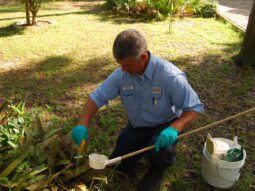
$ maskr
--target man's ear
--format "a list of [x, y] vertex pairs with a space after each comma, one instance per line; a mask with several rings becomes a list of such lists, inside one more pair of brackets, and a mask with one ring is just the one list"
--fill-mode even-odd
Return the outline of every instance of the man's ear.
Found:
[[141, 57], [143, 61], [147, 61], [148, 57], [148, 53], [146, 52], [142, 54]]

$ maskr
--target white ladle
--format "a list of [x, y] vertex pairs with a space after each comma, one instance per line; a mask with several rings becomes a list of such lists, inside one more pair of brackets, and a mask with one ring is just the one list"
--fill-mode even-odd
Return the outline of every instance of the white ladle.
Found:
[[102, 154], [94, 153], [90, 154], [89, 157], [89, 166], [94, 169], [99, 170], [101, 170], [105, 168], [106, 166], [114, 164], [121, 161], [125, 159], [136, 155], [147, 151], [152, 149], [155, 148], [155, 145], [151, 145], [153, 146], [146, 147], [142, 149], [135, 151], [125, 155], [111, 159], [108, 159], [108, 157]]
[[[94, 169], [101, 170], [105, 168], [106, 166], [114, 164], [121, 161], [125, 159], [142, 153], [153, 149], [155, 148], [155, 145], [152, 145], [136, 151], [130, 153], [119, 157], [114, 158], [109, 160], [107, 156], [101, 154], [93, 153], [89, 155], [89, 166]], [[255, 107], [251, 109], [247, 110], [238, 114], [231, 116], [221, 120], [205, 126], [199, 128], [181, 135], [177, 137], [179, 139], [189, 135], [200, 131], [206, 129], [213, 127], [227, 121], [231, 120], [240, 116], [246, 114], [250, 112], [255, 111]]]
[[114, 164], [120, 161], [121, 161], [121, 157], [119, 157], [112, 159], [109, 160], [108, 157], [102, 154], [94, 153], [93, 153], [89, 155], [89, 166], [94, 169], [98, 170], [102, 170], [103, 169], [108, 165]]

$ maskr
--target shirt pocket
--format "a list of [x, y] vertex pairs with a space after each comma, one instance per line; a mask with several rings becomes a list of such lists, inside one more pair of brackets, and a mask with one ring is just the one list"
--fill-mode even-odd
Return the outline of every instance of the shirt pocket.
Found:
[[135, 95], [134, 91], [122, 91], [120, 95], [120, 98], [123, 105], [126, 111], [130, 111], [135, 109]]
[[160, 116], [166, 118], [164, 117], [169, 117], [170, 113], [171, 115], [171, 109], [170, 111], [171, 106], [164, 98], [162, 95], [163, 94], [154, 94], [152, 93], [150, 97], [150, 100], [147, 100], [147, 103], [144, 103], [143, 108], [146, 112], [144, 112], [148, 114], [148, 116], [147, 117], [151, 115], [156, 116]]
[[157, 113], [161, 111], [162, 107], [161, 104], [162, 106], [161, 94], [152, 94], [147, 98], [148, 99], [143, 101], [143, 105], [142, 108], [146, 111], [150, 113], [155, 113], [155, 112]]

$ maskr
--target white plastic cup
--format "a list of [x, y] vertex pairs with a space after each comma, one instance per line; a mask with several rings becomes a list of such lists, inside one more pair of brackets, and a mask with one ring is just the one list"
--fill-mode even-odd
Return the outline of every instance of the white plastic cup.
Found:
[[214, 139], [215, 144], [214, 155], [216, 158], [221, 159], [226, 155], [227, 155], [228, 150], [230, 149], [230, 145], [227, 143], [219, 139]]

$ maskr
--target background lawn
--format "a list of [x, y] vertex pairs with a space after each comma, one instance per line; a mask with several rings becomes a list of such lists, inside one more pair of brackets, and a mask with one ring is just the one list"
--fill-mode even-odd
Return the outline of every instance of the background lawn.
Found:
[[[168, 21], [150, 22], [114, 14], [104, 8], [103, 1], [85, 1], [81, 2], [66, 2], [44, 3], [37, 19], [48, 19], [54, 21], [53, 25], [41, 27], [30, 27], [26, 29], [18, 29], [11, 25], [17, 21], [24, 18], [25, 14], [22, 5], [6, 5], [0, 7], [0, 98], [5, 98], [15, 101], [26, 101], [28, 108], [39, 108], [44, 118], [53, 118], [64, 121], [64, 128], [70, 129], [78, 119], [81, 109], [89, 94], [118, 66], [112, 56], [112, 45], [115, 38], [118, 33], [128, 28], [136, 28], [146, 34], [150, 51], [154, 54], [172, 62], [185, 71], [192, 86], [196, 90], [205, 106], [206, 111], [189, 130], [211, 123], [255, 106], [255, 69], [237, 67], [230, 58], [238, 53], [243, 35], [233, 30], [231, 26], [221, 21], [213, 19], [192, 18], [176, 19], [173, 24], [173, 33], [168, 33]], [[203, 132], [180, 141], [178, 147], [178, 160], [167, 172], [161, 190], [215, 190], [204, 182], [200, 174], [202, 151], [207, 132]], [[210, 131], [212, 136], [232, 139], [235, 135], [239, 135], [239, 141], [245, 148], [248, 156], [239, 181], [232, 190], [255, 190], [255, 113], [243, 117], [224, 124]], [[99, 152], [108, 155], [112, 152], [117, 136], [126, 123], [125, 113], [118, 98], [102, 109], [93, 121], [88, 152]], [[107, 185], [99, 183], [97, 186], [103, 190], [135, 190], [135, 185], [148, 168], [147, 160], [142, 160], [137, 167], [137, 178], [125, 179], [121, 177], [114, 177]]]

